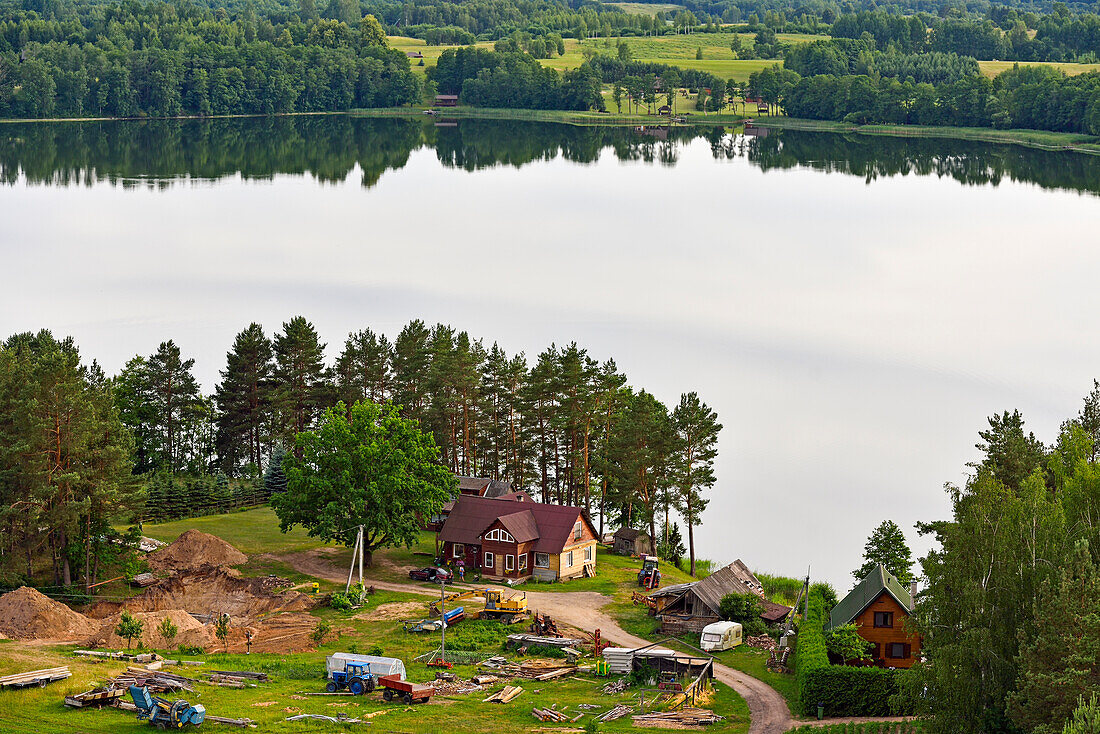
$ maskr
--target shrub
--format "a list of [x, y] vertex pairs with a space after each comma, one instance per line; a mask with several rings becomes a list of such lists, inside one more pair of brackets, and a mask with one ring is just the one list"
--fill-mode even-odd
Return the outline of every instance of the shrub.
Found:
[[317, 623], [309, 635], [316, 646], [321, 646], [331, 631], [332, 627], [331, 623], [327, 620], [321, 619]]
[[890, 714], [890, 700], [898, 691], [898, 680], [896, 671], [885, 669], [830, 665], [823, 627], [824, 601], [821, 593], [815, 590], [810, 596], [808, 614], [800, 628], [796, 650], [796, 671], [799, 694], [799, 708], [805, 716], [815, 715], [819, 704], [823, 705], [827, 716], [884, 716]]
[[332, 609], [340, 611], [346, 611], [353, 608], [353, 604], [348, 595], [343, 592], [333, 592], [330, 598], [329, 605]]
[[759, 598], [755, 594], [747, 593], [732, 593], [726, 595], [720, 600], [719, 613], [723, 619], [740, 623], [744, 625], [754, 620], [759, 620], [759, 616], [763, 610]]
[[133, 639], [141, 636], [145, 623], [132, 617], [128, 611], [122, 611], [119, 621], [114, 630], [116, 635], [127, 640], [127, 649], [130, 649], [131, 645]]

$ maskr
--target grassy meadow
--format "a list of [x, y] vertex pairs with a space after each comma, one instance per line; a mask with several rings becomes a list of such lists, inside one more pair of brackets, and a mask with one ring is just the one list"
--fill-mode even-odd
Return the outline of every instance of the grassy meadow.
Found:
[[1100, 71], [1100, 64], [1065, 63], [1051, 62], [1028, 62], [1024, 63], [1012, 61], [977, 61], [983, 75], [992, 78], [1005, 71], [1009, 70], [1018, 63], [1022, 66], [1039, 66], [1057, 68], [1069, 76], [1073, 76], [1087, 72]]

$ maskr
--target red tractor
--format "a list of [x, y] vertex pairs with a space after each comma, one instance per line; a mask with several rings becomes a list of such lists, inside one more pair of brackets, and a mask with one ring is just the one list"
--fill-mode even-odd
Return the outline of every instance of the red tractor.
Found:
[[659, 588], [661, 576], [659, 568], [659, 561], [658, 557], [650, 555], [642, 555], [642, 567], [638, 574], [638, 581], [639, 585], [647, 589], [654, 589]]

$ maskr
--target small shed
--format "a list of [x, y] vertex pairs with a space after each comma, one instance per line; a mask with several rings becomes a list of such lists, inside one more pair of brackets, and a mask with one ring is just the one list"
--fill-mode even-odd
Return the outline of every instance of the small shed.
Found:
[[456, 107], [458, 103], [458, 95], [442, 94], [435, 95], [434, 106], [439, 107]]
[[418, 51], [408, 51], [405, 55], [409, 58], [413, 58], [420, 59], [424, 58], [423, 53]]
[[334, 653], [326, 658], [326, 669], [328, 673], [344, 671], [347, 663], [363, 665], [372, 673], [378, 676], [395, 675], [402, 680], [406, 680], [406, 671], [403, 661], [396, 658], [346, 653]]
[[648, 554], [653, 554], [653, 545], [649, 534], [640, 530], [624, 527], [616, 531], [613, 537], [613, 552], [619, 555], [630, 556]]

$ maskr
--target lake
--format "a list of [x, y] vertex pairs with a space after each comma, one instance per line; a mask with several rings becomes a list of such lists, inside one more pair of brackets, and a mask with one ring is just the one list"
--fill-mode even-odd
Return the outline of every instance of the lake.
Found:
[[271, 332], [296, 313], [312, 319], [335, 357], [349, 331], [369, 327], [393, 337], [409, 319], [444, 322], [528, 356], [575, 340], [598, 359], [613, 357], [632, 382], [672, 405], [683, 391], [697, 390], [724, 423], [713, 501], [698, 532], [699, 555], [794, 575], [808, 568], [847, 592], [868, 532], [884, 518], [896, 520], [920, 553], [927, 548], [912, 523], [947, 516], [944, 482], [962, 482], [987, 415], [1019, 407], [1038, 436], [1049, 443], [1100, 375], [1100, 247], [1100, 157], [980, 144], [793, 132], [745, 136], [732, 129], [642, 130], [471, 120], [455, 122], [329, 116], [199, 121], [14, 124], [0, 126], [0, 243], [5, 271], [0, 296], [0, 335], [45, 327], [76, 339], [84, 355], [116, 373], [128, 358], [172, 337], [193, 358], [205, 390], [212, 390], [234, 335], [253, 320]]

